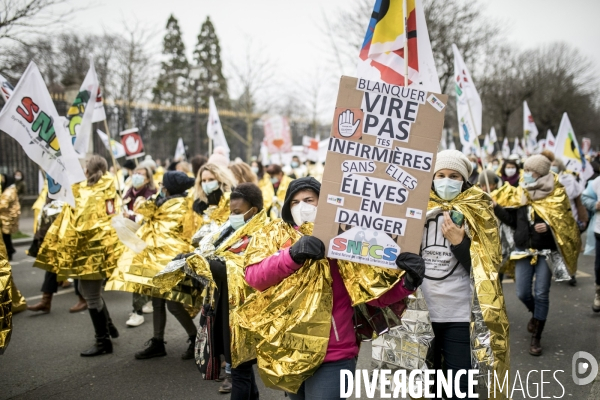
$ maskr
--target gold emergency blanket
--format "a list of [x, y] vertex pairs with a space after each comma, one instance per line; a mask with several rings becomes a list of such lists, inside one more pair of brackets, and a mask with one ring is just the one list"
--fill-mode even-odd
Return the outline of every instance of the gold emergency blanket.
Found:
[[262, 179], [258, 180], [258, 186], [261, 190], [263, 197], [263, 203], [264, 209], [269, 210], [273, 202], [273, 198], [275, 194], [273, 186], [270, 180], [270, 175], [265, 172]]
[[9, 344], [12, 331], [12, 282], [11, 267], [8, 261], [7, 251], [1, 235], [0, 236], [0, 355], [3, 354]]
[[[489, 196], [477, 187], [473, 187], [458, 195], [455, 199], [448, 201], [442, 200], [431, 190], [427, 215], [428, 219], [443, 211], [456, 210], [465, 215], [466, 231], [471, 240], [471, 254], [472, 268], [471, 277], [474, 289], [474, 295], [472, 300], [470, 329], [471, 335], [471, 358], [473, 367], [480, 370], [480, 385], [487, 385], [487, 371], [494, 371], [501, 381], [509, 371], [509, 324], [501, 285], [498, 279], [498, 268], [502, 260], [497, 222], [493, 212]], [[414, 360], [414, 368], [424, 365], [417, 359], [426, 353], [420, 344], [422, 339], [431, 338], [431, 330], [424, 326], [430, 322], [420, 311], [426, 308], [425, 304], [415, 303], [413, 298], [407, 310], [411, 315], [404, 325], [393, 329], [378, 342], [384, 352], [388, 352], [382, 361], [375, 364], [380, 368], [410, 368], [410, 364], [406, 365], [402, 362]], [[416, 343], [398, 343], [403, 337], [423, 334]], [[497, 396], [491, 398], [502, 399], [507, 398], [497, 388]]]
[[192, 238], [192, 245], [196, 246], [204, 237], [218, 230], [218, 228], [228, 220], [230, 213], [230, 192], [226, 192], [221, 195], [218, 205], [211, 205], [205, 210], [201, 216], [195, 216], [195, 233]]
[[21, 213], [17, 190], [16, 186], [13, 184], [5, 189], [0, 195], [0, 229], [3, 234], [10, 234], [18, 232], [19, 228], [19, 217]]
[[270, 218], [273, 220], [281, 218], [281, 214], [283, 205], [285, 200], [285, 196], [287, 192], [289, 185], [293, 180], [292, 178], [284, 174], [280, 182], [276, 194], [273, 189], [274, 196], [272, 198], [270, 214]]
[[[242, 330], [247, 330], [249, 335], [256, 335], [260, 340], [256, 347], [259, 373], [266, 386], [296, 393], [304, 380], [310, 377], [322, 363], [325, 357], [330, 333], [333, 299], [330, 269], [327, 259], [316, 261], [308, 261], [295, 273], [286, 278], [282, 282], [263, 291], [250, 295], [242, 306], [234, 312]], [[302, 235], [312, 233], [313, 224], [304, 224], [299, 232], [283, 220], [275, 220], [253, 236], [245, 256], [245, 266], [258, 263], [282, 249], [290, 246], [299, 240]]]
[[195, 307], [200, 307], [202, 302], [201, 294], [192, 284], [191, 278], [185, 279], [168, 291], [159, 290], [153, 283], [153, 277], [164, 268], [176, 255], [193, 251], [190, 241], [193, 231], [193, 220], [192, 199], [186, 196], [168, 199], [158, 208], [153, 197], [140, 205], [135, 212], [143, 216], [143, 224], [135, 234], [148, 245], [138, 254], [131, 249], [127, 248], [119, 259], [118, 264], [104, 290], [117, 290], [131, 292], [178, 302]]
[[76, 203], [75, 210], [66, 204], [60, 214], [49, 229], [39, 250], [34, 266], [58, 274], [58, 280], [64, 280], [70, 278], [89, 280], [95, 280], [108, 278], [116, 267], [119, 258], [123, 252], [124, 246], [118, 239], [116, 232], [111, 225], [111, 219], [120, 209], [120, 200], [117, 196], [114, 179], [106, 173], [96, 184], [90, 187], [86, 181], [73, 185], [72, 188]]
[[32, 208], [34, 215], [34, 222], [33, 231], [34, 235], [37, 231], [38, 225], [38, 217], [40, 213], [46, 202], [46, 198], [48, 193], [48, 188], [47, 181], [45, 178], [42, 190], [34, 203], [31, 208]]
[[[546, 197], [539, 200], [532, 200], [528, 193], [528, 191], [521, 186], [515, 188], [509, 185], [505, 185], [499, 189], [495, 195], [495, 201], [503, 207], [511, 208], [525, 206], [530, 206], [529, 218], [533, 222], [533, 212], [540, 217], [549, 225], [558, 248], [570, 275], [575, 275], [577, 268], [577, 264], [580, 248], [581, 250], [581, 238], [579, 229], [570, 209], [570, 203], [565, 190], [558, 180], [558, 175], [556, 175], [554, 181], [554, 190]], [[514, 262], [508, 264], [507, 272], [514, 271]], [[510, 261], [514, 261], [512, 256]]]

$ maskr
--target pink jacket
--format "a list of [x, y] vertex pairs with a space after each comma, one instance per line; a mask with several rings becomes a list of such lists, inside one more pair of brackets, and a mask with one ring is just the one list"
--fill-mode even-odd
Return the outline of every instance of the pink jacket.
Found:
[[[332, 322], [326, 356], [323, 362], [330, 362], [357, 357], [359, 350], [354, 330], [353, 317], [354, 312], [351, 304], [351, 299], [341, 277], [336, 259], [329, 259], [332, 278], [333, 299]], [[248, 284], [257, 290], [262, 291], [277, 284], [298, 270], [302, 265], [294, 263], [290, 255], [288, 247], [256, 264], [247, 267], [245, 271], [245, 278]], [[370, 306], [385, 307], [401, 300], [413, 292], [404, 288], [401, 281], [379, 298], [368, 303]]]

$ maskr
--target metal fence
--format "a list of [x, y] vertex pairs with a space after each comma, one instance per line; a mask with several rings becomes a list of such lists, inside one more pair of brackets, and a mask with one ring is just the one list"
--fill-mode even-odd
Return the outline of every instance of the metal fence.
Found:
[[[138, 127], [147, 153], [155, 159], [173, 159], [178, 138], [182, 138], [186, 147], [188, 158], [198, 154], [207, 155], [208, 143], [206, 132], [208, 109], [199, 109], [196, 113], [192, 107], [168, 107], [150, 104], [134, 105], [131, 114], [132, 126]], [[1, 131], [0, 136], [0, 173], [11, 174], [17, 169], [23, 172], [27, 189], [26, 194], [32, 196], [38, 194], [38, 166], [26, 156], [20, 145], [10, 136]], [[220, 117], [231, 152], [231, 159], [238, 157], [245, 159], [247, 146], [238, 137], [246, 138], [246, 122], [242, 116], [232, 111], [220, 110]], [[319, 135], [326, 138], [329, 134], [329, 126], [319, 125], [315, 128], [310, 122], [292, 120], [290, 123], [293, 145], [302, 145], [302, 137]], [[105, 104], [107, 123], [112, 137], [118, 140], [118, 133], [128, 128], [126, 124], [125, 108], [120, 104]], [[263, 128], [256, 117], [253, 129], [252, 153], [258, 155], [263, 136]], [[69, 104], [61, 93], [52, 96], [59, 115], [66, 115]], [[109, 154], [97, 134], [93, 135], [94, 152], [108, 159], [110, 164]], [[98, 129], [105, 131], [104, 123], [94, 124], [94, 132]], [[117, 160], [122, 164], [124, 159]]]

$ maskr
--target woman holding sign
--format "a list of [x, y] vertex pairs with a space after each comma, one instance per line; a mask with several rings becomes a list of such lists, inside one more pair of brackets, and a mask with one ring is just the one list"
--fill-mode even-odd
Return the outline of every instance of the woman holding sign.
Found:
[[[493, 369], [502, 380], [508, 369], [508, 322], [501, 287], [497, 278], [497, 268], [501, 261], [500, 243], [496, 221], [489, 196], [479, 188], [471, 185], [468, 180], [473, 171], [473, 164], [463, 153], [455, 150], [445, 150], [438, 153], [434, 169], [434, 178], [429, 200], [427, 216], [421, 249], [421, 253], [426, 265], [425, 278], [421, 287], [426, 301], [435, 338], [433, 356], [434, 369], [443, 369], [454, 377], [458, 371], [476, 368], [480, 370]], [[460, 392], [467, 393], [467, 377], [465, 373], [460, 380]], [[475, 353], [479, 358], [476, 365], [472, 365], [471, 358]], [[488, 334], [489, 343], [476, 339]], [[474, 346], [491, 347], [480, 351]], [[459, 388], [453, 387], [452, 400]], [[473, 322], [475, 329], [470, 333], [470, 326]]]
[[[311, 235], [318, 202], [321, 184], [311, 176], [291, 181], [282, 208], [282, 218], [269, 223], [254, 235], [246, 252], [245, 281], [258, 292], [248, 297], [245, 303], [234, 313], [242, 329], [262, 339], [256, 348], [260, 375], [267, 386], [280, 388], [288, 392], [292, 400], [303, 399], [336, 399], [340, 398], [341, 370], [354, 370], [359, 349], [353, 321], [354, 315], [352, 294], [348, 292], [343, 270], [349, 267], [358, 272], [363, 267], [372, 271], [375, 267], [326, 258], [324, 242]], [[399, 269], [407, 272], [403, 276], [394, 269], [395, 278], [384, 293], [366, 299], [367, 304], [376, 307], [384, 307], [402, 300], [415, 291], [422, 281], [424, 268], [422, 257], [409, 253], [402, 253], [395, 262]]]

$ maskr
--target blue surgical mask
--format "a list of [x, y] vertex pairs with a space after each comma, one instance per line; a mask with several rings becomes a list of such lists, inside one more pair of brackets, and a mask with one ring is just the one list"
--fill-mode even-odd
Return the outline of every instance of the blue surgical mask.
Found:
[[279, 179], [274, 177], [270, 178], [271, 183], [273, 184], [277, 184], [279, 181]]
[[292, 168], [297, 168], [299, 167], [299, 163], [295, 161], [292, 161], [290, 165], [291, 165]]
[[556, 174], [560, 173], [559, 172], [558, 167], [556, 166], [551, 166], [551, 171], [555, 173]]
[[132, 177], [132, 184], [135, 189], [138, 189], [143, 186], [145, 181], [145, 177], [140, 174], [134, 174]]
[[215, 180], [211, 181], [202, 183], [202, 188], [203, 190], [207, 195], [215, 191], [219, 186], [219, 182]]
[[454, 180], [449, 178], [444, 178], [440, 179], [436, 179], [433, 181], [436, 194], [442, 199], [449, 201], [453, 199], [460, 194], [463, 185], [463, 181]]
[[249, 209], [246, 213], [242, 214], [230, 214], [229, 219], [230, 224], [233, 229], [237, 230], [246, 224], [245, 217], [245, 215], [250, 211]]
[[525, 184], [529, 184], [534, 183], [537, 179], [533, 177], [532, 172], [524, 172], [523, 175], [523, 180]]
[[161, 189], [158, 193], [158, 196], [162, 198], [166, 197], [166, 196], [165, 192]]

